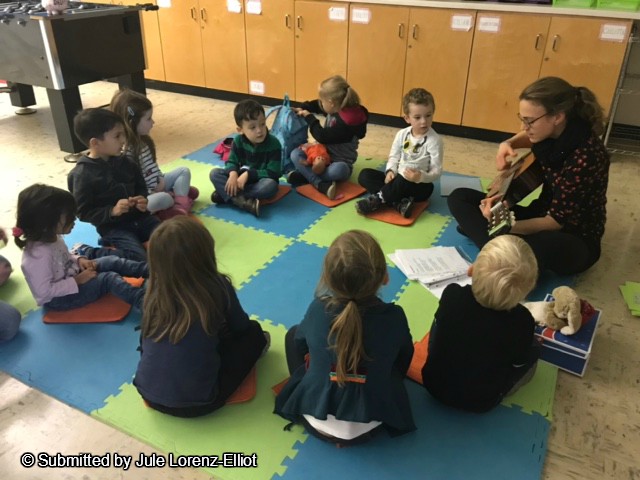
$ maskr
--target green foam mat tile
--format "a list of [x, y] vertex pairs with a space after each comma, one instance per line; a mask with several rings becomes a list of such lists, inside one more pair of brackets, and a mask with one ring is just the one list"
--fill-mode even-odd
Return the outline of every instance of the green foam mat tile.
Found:
[[521, 407], [523, 412], [528, 413], [538, 413], [552, 422], [553, 399], [554, 400], [558, 372], [558, 368], [544, 361], [539, 361], [537, 366], [536, 373], [529, 383], [523, 386], [514, 394], [504, 399], [501, 405], [510, 406], [517, 406]]
[[359, 229], [367, 231], [374, 235], [379, 242], [385, 254], [391, 253], [398, 249], [424, 248], [433, 244], [450, 219], [446, 217], [426, 211], [420, 216], [411, 227], [401, 227], [370, 219], [356, 214], [354, 204], [350, 202], [334, 208], [302, 234], [297, 239], [323, 247], [328, 247], [339, 234], [352, 229]]
[[206, 216], [197, 216], [212, 234], [215, 241], [215, 248], [218, 267], [221, 272], [231, 276], [234, 286], [238, 289], [290, 244], [292, 240], [269, 233], [248, 228]]
[[269, 322], [259, 320], [263, 328], [271, 334], [271, 349], [257, 362], [257, 392], [255, 397], [248, 402], [226, 406], [207, 416], [196, 418], [178, 418], [163, 414], [145, 406], [135, 387], [128, 383], [122, 386], [120, 394], [107, 398], [106, 406], [92, 412], [93, 416], [122, 430], [133, 436], [166, 452], [176, 455], [217, 455], [221, 457], [225, 452], [238, 452], [248, 455], [257, 454], [257, 468], [204, 468], [206, 472], [226, 480], [247, 480], [271, 478], [277, 473], [282, 475], [286, 469], [281, 465], [287, 457], [294, 458], [297, 452], [293, 447], [298, 441], [303, 442], [308, 438], [300, 427], [285, 432], [284, 427], [288, 422], [273, 413], [274, 397], [271, 387], [288, 376], [284, 351], [284, 340], [286, 329], [282, 326], [274, 326]]
[[0, 255], [4, 256], [12, 265], [13, 272], [8, 280], [0, 289], [0, 300], [5, 302], [16, 308], [23, 316], [28, 312], [36, 308], [37, 305], [31, 293], [27, 283], [21, 270], [21, 260], [22, 252], [11, 240], [7, 247], [0, 250]]
[[214, 166], [186, 159], [179, 159], [162, 165], [160, 170], [167, 172], [178, 167], [186, 167], [190, 169], [191, 175], [191, 185], [199, 189], [200, 194], [198, 199], [196, 200], [192, 209], [196, 213], [211, 204], [210, 196], [214, 189], [209, 177], [209, 173]]
[[395, 302], [403, 307], [408, 320], [409, 325], [413, 340], [418, 341], [422, 339], [430, 329], [434, 316], [439, 304], [439, 300], [431, 293], [419, 283], [411, 281], [405, 289], [397, 295]]

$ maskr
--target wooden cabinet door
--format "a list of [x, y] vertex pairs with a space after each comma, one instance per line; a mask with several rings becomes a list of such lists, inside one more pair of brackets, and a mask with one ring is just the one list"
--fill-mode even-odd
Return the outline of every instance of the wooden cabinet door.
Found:
[[348, 14], [348, 5], [344, 3], [334, 3], [322, 1], [295, 0], [295, 100], [302, 101], [314, 99], [318, 97], [318, 87], [321, 81], [333, 75], [347, 76]]
[[436, 108], [434, 119], [438, 122], [461, 125], [462, 115], [473, 36], [473, 28], [475, 21], [475, 11], [453, 10], [422, 8], [412, 8], [410, 12], [409, 31], [403, 94], [415, 87], [426, 88], [434, 97]]
[[244, 13], [242, 6], [239, 13], [229, 11], [227, 0], [200, 0], [198, 14], [202, 31], [202, 41], [201, 45], [204, 62], [205, 84], [207, 88], [243, 93], [248, 92]]
[[396, 116], [401, 113], [401, 101], [403, 90], [405, 62], [409, 29], [409, 8], [401, 7], [362, 4], [352, 4], [350, 8], [349, 41], [347, 79], [349, 83], [358, 93], [364, 106], [371, 112]]
[[245, 4], [245, 17], [248, 77], [249, 85], [249, 93], [271, 97], [280, 98], [287, 92], [291, 98], [295, 97], [294, 62], [294, 0], [276, 0], [262, 1], [261, 14], [250, 13], [254, 10], [246, 8], [248, 0]]
[[[158, 16], [158, 11], [140, 11], [140, 14], [147, 68], [144, 72], [146, 79], [165, 81], [165, 75]], [[133, 6], [140, 2], [137, 0], [117, 0], [118, 4]], [[148, 2], [157, 5], [156, 0], [153, 0]]]
[[161, 34], [162, 48], [166, 81], [176, 83], [197, 86], [205, 86], [204, 69], [199, 19], [199, 9], [197, 0], [172, 0], [171, 8], [159, 8], [158, 15]]
[[523, 88], [538, 78], [550, 21], [549, 16], [521, 14], [510, 14], [494, 12], [486, 13], [478, 12], [476, 21], [463, 115], [462, 125], [473, 127], [508, 132], [518, 131], [520, 123], [517, 119], [519, 96]]
[[630, 32], [632, 21], [605, 19], [562, 17], [552, 17], [549, 36], [540, 73], [540, 77], [551, 76], [561, 77], [575, 86], [585, 86], [592, 90], [607, 113], [611, 106], [621, 69]]

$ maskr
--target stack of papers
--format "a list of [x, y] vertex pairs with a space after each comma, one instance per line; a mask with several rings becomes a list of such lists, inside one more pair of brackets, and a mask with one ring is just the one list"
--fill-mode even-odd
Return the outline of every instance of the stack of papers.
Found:
[[464, 257], [456, 247], [443, 247], [439, 246], [425, 249], [417, 249], [397, 250], [388, 256], [401, 271], [411, 280], [418, 281], [426, 288], [439, 297], [446, 286], [451, 283], [468, 284], [470, 279], [467, 274], [470, 263], [468, 259]]
[[623, 296], [623, 297], [633, 316], [640, 316], [640, 283], [627, 281], [625, 284], [619, 287]]

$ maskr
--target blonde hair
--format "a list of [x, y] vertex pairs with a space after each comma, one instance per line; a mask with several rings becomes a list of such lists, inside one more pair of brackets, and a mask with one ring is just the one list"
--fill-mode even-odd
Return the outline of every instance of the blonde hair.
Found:
[[605, 120], [602, 106], [598, 102], [596, 96], [591, 90], [584, 86], [574, 87], [563, 79], [556, 77], [545, 77], [537, 80], [523, 90], [519, 98], [542, 106], [548, 114], [552, 115], [562, 112], [566, 114], [568, 121], [572, 118], [580, 118], [589, 124], [596, 135], [602, 135], [605, 130]]
[[491, 240], [483, 247], [473, 265], [472, 280], [472, 291], [476, 299], [482, 306], [496, 310], [510, 310], [526, 297], [536, 284], [538, 273], [537, 261], [533, 252], [529, 245], [519, 237], [511, 235], [502, 235]]
[[319, 95], [323, 100], [328, 100], [339, 106], [339, 110], [346, 108], [360, 105], [360, 99], [357, 93], [341, 75], [335, 75], [326, 79], [320, 84]]
[[324, 297], [329, 307], [345, 306], [332, 322], [328, 340], [330, 347], [336, 351], [337, 361], [336, 372], [338, 384], [343, 387], [348, 373], [356, 373], [360, 361], [367, 358], [364, 348], [361, 310], [375, 298], [379, 289], [385, 280], [387, 273], [385, 257], [376, 239], [368, 233], [360, 230], [351, 230], [340, 235], [332, 243], [324, 260], [319, 289], [324, 288], [329, 290], [330, 296]]
[[149, 135], [141, 136], [137, 133], [137, 128], [142, 118], [147, 112], [153, 108], [151, 101], [145, 96], [139, 93], [129, 89], [123, 89], [116, 92], [113, 97], [110, 104], [110, 110], [117, 114], [124, 120], [127, 148], [131, 149], [134, 155], [138, 157], [142, 148], [145, 144], [149, 146], [152, 152], [153, 157], [155, 158], [155, 144]]
[[199, 321], [204, 331], [211, 336], [215, 334], [224, 322], [229, 303], [225, 282], [226, 277], [218, 272], [214, 249], [214, 239], [206, 228], [199, 222], [187, 216], [177, 216], [162, 223], [152, 234], [149, 242], [148, 259], [150, 273], [144, 304], [142, 322], [142, 336], [157, 341], [167, 337], [171, 343], [177, 343], [185, 336], [194, 321]]

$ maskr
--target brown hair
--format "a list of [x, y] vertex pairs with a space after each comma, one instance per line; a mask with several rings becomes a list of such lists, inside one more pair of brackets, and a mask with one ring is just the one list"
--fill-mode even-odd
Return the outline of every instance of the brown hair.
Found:
[[529, 294], [536, 284], [538, 273], [537, 261], [533, 252], [529, 245], [522, 238], [512, 235], [503, 235], [493, 239], [484, 245], [473, 265], [472, 280], [472, 291], [476, 299], [482, 306], [496, 310], [511, 310]]
[[214, 239], [206, 228], [198, 221], [187, 216], [176, 216], [162, 223], [152, 234], [149, 242], [148, 259], [150, 274], [144, 304], [142, 322], [142, 335], [146, 338], [151, 338], [158, 341], [168, 336], [170, 343], [177, 343], [185, 336], [194, 321], [199, 321], [207, 335], [214, 335], [225, 321], [225, 313], [228, 309], [229, 299], [226, 293], [225, 276], [218, 272], [214, 248]]
[[322, 99], [332, 101], [335, 105], [339, 105], [340, 110], [346, 108], [360, 105], [360, 99], [357, 93], [341, 75], [335, 75], [322, 81], [319, 91], [319, 95]]
[[376, 295], [384, 281], [387, 273], [385, 257], [376, 239], [368, 233], [360, 230], [350, 230], [338, 236], [331, 245], [324, 260], [322, 273], [318, 290], [325, 288], [329, 290], [329, 296], [324, 297], [329, 307], [345, 306], [332, 322], [328, 340], [330, 347], [336, 351], [337, 361], [336, 371], [338, 384], [343, 387], [347, 374], [356, 372], [361, 359], [367, 358], [363, 343], [363, 332], [361, 308]]
[[137, 128], [144, 114], [153, 108], [151, 101], [145, 96], [139, 93], [129, 89], [123, 89], [116, 92], [113, 97], [110, 104], [110, 109], [121, 117], [124, 121], [127, 147], [135, 156], [137, 161], [144, 144], [148, 144], [154, 158], [156, 155], [155, 144], [149, 135], [141, 136], [137, 133]]
[[429, 92], [422, 88], [415, 88], [410, 90], [404, 96], [402, 102], [403, 111], [405, 115], [409, 115], [409, 104], [411, 103], [419, 105], [431, 106], [435, 113], [435, 101], [433, 95]]
[[603, 109], [592, 91], [585, 86], [574, 87], [563, 79], [556, 77], [545, 77], [537, 80], [525, 88], [519, 98], [540, 105], [551, 115], [564, 112], [569, 120], [573, 118], [580, 118], [589, 124], [596, 135], [602, 135], [605, 130], [605, 121]]

